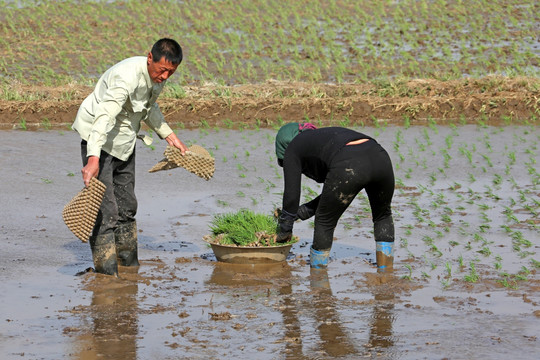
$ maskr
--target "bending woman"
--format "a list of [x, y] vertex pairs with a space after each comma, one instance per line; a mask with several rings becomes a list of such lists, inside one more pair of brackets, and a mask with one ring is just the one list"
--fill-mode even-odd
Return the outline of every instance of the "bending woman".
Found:
[[[376, 246], [376, 255], [377, 267], [382, 270], [393, 267], [394, 228], [391, 209], [391, 203], [394, 191], [395, 182], [392, 164], [389, 156], [383, 147], [374, 139], [364, 134], [345, 128], [337, 127], [317, 128], [309, 123], [290, 123], [281, 127], [277, 134], [275, 144], [278, 164], [283, 167], [284, 179], [284, 190], [282, 210], [279, 220], [277, 241], [284, 242], [291, 239], [294, 220], [305, 220], [315, 215], [315, 225], [313, 241], [310, 251], [310, 267], [321, 268], [327, 266], [335, 228], [340, 217], [361, 190], [365, 188], [371, 206]], [[307, 203], [299, 206], [301, 194], [301, 178], [302, 174], [323, 185], [322, 193], [318, 197]]]

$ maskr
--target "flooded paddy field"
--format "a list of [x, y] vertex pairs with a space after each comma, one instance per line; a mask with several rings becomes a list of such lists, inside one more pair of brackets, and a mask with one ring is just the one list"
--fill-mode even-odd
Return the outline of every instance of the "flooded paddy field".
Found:
[[[216, 174], [208, 182], [180, 168], [151, 174], [146, 171], [162, 158], [165, 142], [156, 142], [153, 147], [137, 146], [137, 184], [140, 269], [120, 268], [119, 279], [84, 271], [92, 265], [90, 247], [73, 236], [61, 220], [61, 209], [82, 186], [78, 135], [71, 131], [0, 131], [0, 184], [2, 203], [0, 214], [0, 353], [3, 359], [182, 359], [335, 359], [379, 358], [388, 359], [533, 359], [537, 357], [540, 310], [539, 247], [540, 178], [538, 171], [540, 133], [535, 125], [467, 125], [385, 126], [355, 128], [375, 138], [387, 149], [393, 161], [397, 182], [393, 204], [396, 232], [395, 271], [391, 274], [378, 274], [372, 263], [375, 257], [370, 208], [363, 191], [339, 221], [328, 270], [310, 271], [308, 255], [313, 228], [310, 221], [295, 224], [294, 232], [299, 238], [286, 262], [272, 265], [239, 265], [218, 263], [202, 237], [209, 232], [208, 225], [214, 214], [248, 208], [258, 212], [270, 212], [281, 205], [282, 173], [274, 158], [274, 129], [222, 129], [178, 130], [179, 137], [188, 144], [196, 143], [210, 149], [216, 160]], [[304, 178], [302, 191], [306, 200], [318, 193], [321, 186]]]

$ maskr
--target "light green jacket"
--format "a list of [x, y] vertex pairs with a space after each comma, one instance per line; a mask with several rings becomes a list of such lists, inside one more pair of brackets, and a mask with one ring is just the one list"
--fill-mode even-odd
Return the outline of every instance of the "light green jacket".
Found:
[[142, 120], [163, 139], [173, 132], [165, 121], [162, 113], [157, 104], [156, 100], [166, 81], [159, 83], [153, 83], [149, 76], [147, 68], [147, 57], [139, 56], [126, 59], [118, 63], [106, 71], [99, 80], [93, 92], [82, 102], [72, 127], [79, 133], [82, 139], [87, 141], [87, 156], [100, 156], [101, 150], [123, 161], [127, 160], [133, 152]]

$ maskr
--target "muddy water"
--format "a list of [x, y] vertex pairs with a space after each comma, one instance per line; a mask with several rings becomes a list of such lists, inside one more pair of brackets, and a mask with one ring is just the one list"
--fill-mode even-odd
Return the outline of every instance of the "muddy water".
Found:
[[[207, 182], [181, 169], [155, 173], [145, 171], [161, 159], [165, 143], [157, 142], [154, 149], [139, 145], [137, 152], [137, 183], [140, 269], [122, 268], [118, 279], [88, 272], [75, 276], [92, 266], [89, 246], [76, 239], [61, 221], [61, 208], [81, 188], [79, 142], [74, 132], [0, 132], [0, 183], [2, 206], [0, 210], [0, 353], [3, 359], [132, 359], [225, 358], [256, 359], [369, 358], [402, 359], [537, 358], [540, 304], [537, 268], [539, 240], [539, 131], [530, 126], [470, 127], [384, 127], [359, 129], [379, 140], [392, 156], [398, 182], [394, 200], [396, 235], [395, 271], [391, 274], [377, 274], [373, 266], [374, 250], [369, 207], [362, 192], [338, 223], [328, 270], [311, 271], [307, 262], [312, 229], [310, 221], [295, 224], [295, 232], [300, 238], [285, 263], [270, 265], [238, 265], [218, 263], [203, 239], [212, 215], [245, 207], [267, 213], [280, 204], [282, 179], [273, 155], [273, 130], [225, 130], [179, 131], [181, 139], [208, 147], [216, 158], [216, 176]], [[316, 183], [305, 181], [303, 192], [307, 199], [321, 189]]]

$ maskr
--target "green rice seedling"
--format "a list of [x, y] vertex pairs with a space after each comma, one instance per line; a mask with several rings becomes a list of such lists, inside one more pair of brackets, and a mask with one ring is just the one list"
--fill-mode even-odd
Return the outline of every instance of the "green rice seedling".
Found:
[[400, 247], [407, 249], [408, 245], [408, 240], [405, 238], [401, 238], [400, 241]]
[[403, 125], [404, 129], [406, 129], [410, 128], [411, 124], [410, 117], [405, 115], [403, 121]]
[[304, 197], [307, 201], [311, 201], [312, 200], [319, 195], [319, 194], [310, 187], [306, 185], [302, 185], [302, 189], [304, 192]]
[[480, 209], [481, 210], [489, 210], [490, 208], [491, 207], [487, 204], [478, 204], [478, 206]]
[[445, 264], [446, 273], [446, 277], [451, 278], [452, 276], [452, 267], [451, 265], [447, 260]]
[[223, 122], [224, 126], [228, 129], [232, 129], [234, 125], [231, 119], [227, 118], [223, 120]]
[[533, 245], [532, 242], [524, 238], [523, 233], [520, 231], [514, 231], [511, 235], [512, 239], [514, 244], [522, 245], [526, 247], [527, 248], [531, 247]]
[[486, 246], [483, 247], [479, 250], [477, 252], [487, 257], [491, 255], [492, 253], [490, 249]]
[[465, 281], [474, 283], [478, 281], [480, 279], [478, 274], [477, 273], [474, 262], [470, 262], [469, 274], [465, 275], [464, 278]]
[[496, 281], [498, 282], [502, 285], [507, 288], [514, 289], [518, 289], [517, 283], [515, 280], [511, 279], [510, 275], [506, 273], [502, 273], [500, 274], [503, 278], [499, 280]]
[[519, 251], [517, 255], [522, 259], [524, 259], [525, 258], [536, 254], [535, 252], [527, 251]]
[[484, 237], [477, 233], [474, 233], [473, 236], [473, 241], [478, 242], [486, 243], [486, 239]]
[[[438, 248], [435, 244], [431, 244], [430, 247], [430, 251], [431, 251], [438, 257], [442, 257], [443, 255], [443, 254]], [[435, 265], [433, 268], [434, 268], [437, 266]], [[432, 265], [434, 265], [433, 263]]]
[[447, 223], [451, 223], [452, 221], [451, 217], [447, 214], [443, 214], [442, 217], [442, 221]]
[[[243, 209], [237, 212], [231, 213], [219, 214], [214, 217], [209, 227], [214, 237], [220, 237], [220, 243], [225, 244], [234, 244], [240, 246], [246, 246], [257, 242], [266, 243], [262, 245], [271, 246], [276, 245], [273, 238], [276, 233], [277, 225], [277, 221], [273, 215], [258, 214], [248, 209]], [[268, 236], [264, 240], [256, 235], [263, 233]]]
[[502, 176], [498, 174], [494, 174], [493, 184], [497, 186], [500, 186], [502, 184], [503, 180]]
[[529, 211], [534, 217], [537, 217], [539, 213], [531, 206], [527, 204], [525, 204], [524, 207], [524, 209]]
[[42, 119], [41, 123], [43, 127], [45, 130], [49, 130], [51, 127], [51, 123], [49, 119], [45, 117], [45, 118]]
[[422, 239], [427, 245], [433, 245], [433, 238], [432, 238], [429, 236], [425, 235]]
[[410, 179], [411, 177], [412, 172], [413, 172], [412, 168], [408, 168], [406, 171], [405, 178]]
[[[493, 164], [490, 158], [489, 157], [489, 156], [482, 154], [482, 156], [486, 161], [489, 167], [493, 167]], [[486, 172], [485, 170], [484, 172]]]
[[483, 221], [485, 223], [491, 222], [492, 221], [484, 211], [480, 212], [480, 217]]
[[229, 205], [229, 203], [225, 201], [221, 200], [218, 199], [217, 202], [219, 206], [228, 207]]
[[509, 165], [514, 165], [516, 162], [516, 157], [515, 152], [511, 152], [508, 155], [508, 159], [509, 157], [510, 161]]
[[412, 268], [410, 264], [404, 264], [404, 267], [410, 272], [407, 274], [402, 276], [402, 279], [412, 280]]
[[451, 135], [449, 135], [445, 137], [445, 141], [447, 149], [450, 150], [453, 144], [453, 136]]
[[460, 269], [463, 269], [465, 265], [464, 264], [464, 259], [462, 255], [459, 255], [458, 260], [458, 262]]
[[239, 163], [237, 163], [237, 169], [240, 171], [246, 171], [248, 170], [243, 164]]
[[482, 233], [484, 233], [491, 228], [491, 226], [487, 224], [480, 224], [479, 227], [479, 231]]
[[441, 284], [444, 289], [448, 288], [450, 285], [450, 283], [448, 279], [441, 279]]
[[[472, 152], [464, 147], [463, 146], [459, 148], [459, 152], [466, 157], [471, 165], [473, 164], [472, 157]], [[474, 165], [473, 167], [475, 167]]]
[[502, 269], [502, 257], [500, 255], [496, 255], [495, 257], [495, 261], [496, 260], [494, 265], [496, 270], [498, 270]]
[[26, 119], [23, 117], [21, 117], [19, 121], [19, 128], [25, 131], [27, 130], [27, 128]]

